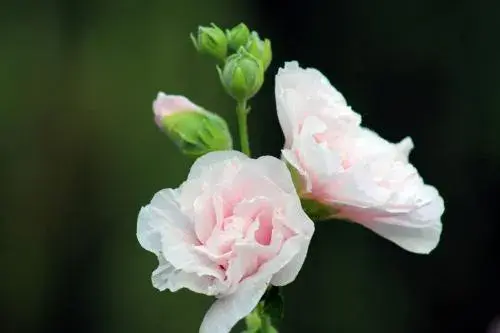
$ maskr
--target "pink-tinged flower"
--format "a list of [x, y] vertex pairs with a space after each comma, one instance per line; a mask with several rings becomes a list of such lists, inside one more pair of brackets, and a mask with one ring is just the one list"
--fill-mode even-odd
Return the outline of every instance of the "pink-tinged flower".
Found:
[[155, 117], [155, 121], [159, 127], [163, 127], [162, 121], [164, 117], [173, 115], [178, 113], [187, 112], [202, 112], [202, 108], [192, 102], [187, 98], [183, 96], [177, 95], [168, 95], [160, 91], [153, 103], [153, 109]]
[[292, 282], [296, 277], [305, 259], [309, 243], [314, 231], [313, 223], [302, 209], [289, 172], [281, 160], [268, 156], [252, 159], [236, 151], [210, 152], [195, 161], [186, 180], [178, 189], [164, 189], [156, 194], [149, 205], [142, 208], [138, 216], [137, 237], [142, 247], [158, 256], [159, 266], [152, 274], [153, 285], [160, 290], [168, 289], [173, 292], [183, 288], [219, 298], [206, 314], [200, 329], [200, 333], [227, 333], [241, 319], [250, 313], [257, 304], [269, 285], [281, 286]]
[[323, 217], [347, 219], [361, 224], [409, 251], [417, 253], [428, 253], [438, 245], [442, 227], [440, 219], [444, 211], [444, 203], [437, 190], [433, 187], [425, 184], [415, 168], [407, 160], [413, 145], [411, 138], [406, 138], [397, 144], [389, 143], [370, 130], [360, 126], [361, 117], [350, 109], [344, 98], [319, 71], [312, 69], [303, 69], [295, 62], [291, 62], [279, 71], [276, 77], [276, 98], [279, 120], [286, 139], [285, 146], [282, 152], [284, 158], [298, 177], [299, 194], [305, 201], [317, 203], [328, 216]]

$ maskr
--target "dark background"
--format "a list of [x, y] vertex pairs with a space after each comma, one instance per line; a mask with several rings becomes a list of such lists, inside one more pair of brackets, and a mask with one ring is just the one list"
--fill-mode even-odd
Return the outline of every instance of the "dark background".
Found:
[[364, 118], [364, 124], [393, 142], [410, 135], [417, 146], [410, 158], [426, 181], [439, 189], [446, 202], [442, 242], [429, 257], [408, 253], [359, 226], [335, 221], [318, 224], [307, 262], [297, 280], [286, 288], [286, 316], [280, 332], [387, 333], [485, 333], [500, 313], [500, 258], [498, 209], [500, 149], [500, 49], [498, 45], [500, 2], [480, 0], [445, 1], [433, 0], [330, 1], [140, 0], [3, 0], [0, 4], [0, 332], [104, 332], [137, 333], [196, 332], [211, 299], [188, 291], [159, 293], [151, 286], [150, 277], [157, 258], [141, 249], [135, 237], [137, 212], [160, 188], [175, 187], [186, 177], [191, 161], [180, 154], [152, 122], [151, 104], [158, 90], [189, 96], [195, 102], [226, 117], [236, 135], [232, 101], [223, 94], [211, 61], [196, 54], [187, 36], [199, 25], [214, 22], [225, 28], [243, 21], [273, 42], [274, 58], [261, 93], [252, 102], [250, 130], [254, 155], [269, 154], [277, 156], [284, 141], [276, 117], [273, 93], [274, 75], [285, 60], [299, 60], [302, 65], [319, 68]]

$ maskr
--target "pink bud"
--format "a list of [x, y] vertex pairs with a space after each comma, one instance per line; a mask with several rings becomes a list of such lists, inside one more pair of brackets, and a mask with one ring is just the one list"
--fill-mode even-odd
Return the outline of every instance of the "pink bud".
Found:
[[192, 102], [184, 96], [176, 95], [168, 95], [162, 92], [159, 92], [156, 99], [153, 103], [153, 109], [155, 116], [155, 121], [158, 126], [162, 127], [162, 119], [167, 116], [172, 115], [176, 113], [190, 111], [201, 111], [200, 107]]

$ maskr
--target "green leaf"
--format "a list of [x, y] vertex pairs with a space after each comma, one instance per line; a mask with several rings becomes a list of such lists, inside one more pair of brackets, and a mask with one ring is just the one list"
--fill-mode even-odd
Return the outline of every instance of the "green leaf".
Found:
[[247, 324], [247, 329], [242, 333], [258, 333], [259, 331], [262, 326], [262, 321], [260, 308], [260, 304], [258, 304], [256, 308], [245, 318], [246, 326]]
[[284, 313], [284, 300], [281, 287], [270, 286], [256, 307], [245, 319], [248, 328], [243, 333], [278, 333], [277, 329], [272, 325], [277, 325], [282, 320]]
[[278, 333], [277, 329], [273, 327], [273, 324], [271, 318], [266, 314], [263, 315], [264, 319], [262, 326], [258, 332], [259, 333]]
[[282, 292], [282, 288], [274, 286], [271, 286], [266, 292], [261, 301], [263, 305], [262, 309], [265, 315], [269, 316], [271, 322], [275, 323], [279, 323], [283, 319], [284, 315], [284, 298]]

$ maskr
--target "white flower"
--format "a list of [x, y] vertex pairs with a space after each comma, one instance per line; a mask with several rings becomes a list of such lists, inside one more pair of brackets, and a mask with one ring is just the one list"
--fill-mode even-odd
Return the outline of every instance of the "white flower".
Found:
[[276, 79], [276, 100], [279, 120], [285, 136], [285, 146], [282, 151], [283, 157], [299, 174], [302, 185], [299, 189], [301, 196], [315, 201], [330, 208], [333, 213], [331, 217], [347, 219], [361, 224], [409, 251], [420, 253], [428, 253], [438, 245], [442, 227], [440, 219], [444, 211], [443, 200], [435, 188], [425, 184], [415, 168], [408, 161], [408, 156], [413, 146], [412, 140], [407, 138], [397, 144], [389, 143], [373, 132], [360, 126], [361, 117], [348, 106], [344, 98], [319, 71], [312, 69], [301, 69], [297, 62], [291, 62], [278, 72]]
[[198, 159], [192, 167], [187, 180], [177, 189], [165, 189], [156, 194], [149, 205], [142, 208], [138, 216], [137, 236], [142, 247], [158, 256], [159, 266], [152, 274], [153, 285], [160, 290], [176, 291], [185, 288], [218, 298], [207, 313], [200, 329], [201, 333], [227, 333], [240, 320], [253, 310], [269, 285], [282, 286], [294, 280], [303, 264], [314, 229], [313, 223], [303, 211], [288, 170], [282, 161], [268, 156], [253, 160], [236, 151], [211, 152]]

